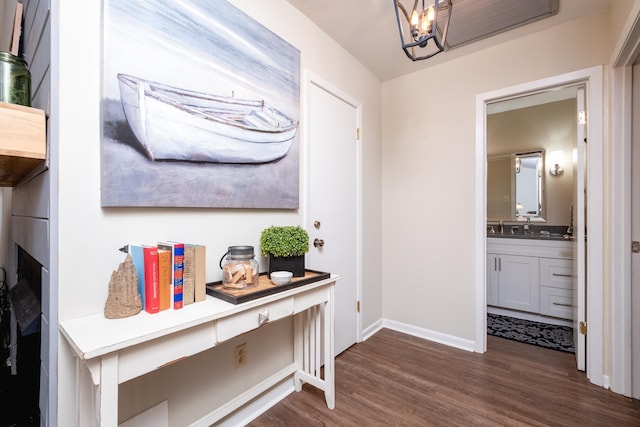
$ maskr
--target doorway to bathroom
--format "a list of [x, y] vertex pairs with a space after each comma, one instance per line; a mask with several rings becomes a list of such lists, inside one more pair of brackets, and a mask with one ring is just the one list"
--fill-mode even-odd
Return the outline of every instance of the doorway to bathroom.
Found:
[[[487, 334], [574, 353], [582, 335], [574, 338], [573, 330], [574, 283], [577, 279], [573, 264], [584, 264], [578, 248], [574, 258], [574, 235], [582, 228], [573, 226], [579, 211], [573, 209], [578, 193], [578, 181], [582, 178], [584, 167], [572, 164], [573, 152], [583, 151], [577, 142], [579, 130], [578, 111], [584, 111], [582, 103], [577, 99], [584, 96], [583, 86], [569, 86], [494, 102], [487, 105], [486, 119], [487, 181]], [[583, 358], [577, 358], [578, 369], [584, 370]], [[576, 289], [585, 287], [575, 284]], [[575, 271], [581, 271], [577, 265]]]
[[[505, 305], [507, 312], [526, 313], [534, 320], [549, 319], [554, 323], [572, 322], [575, 331], [584, 331], [589, 305], [589, 347], [583, 333], [576, 337], [576, 363], [578, 368], [585, 370], [594, 384], [602, 381], [601, 358], [595, 350], [602, 347], [602, 270], [601, 227], [589, 227], [602, 219], [602, 166], [592, 160], [602, 157], [601, 88], [602, 70], [596, 67], [589, 69], [479, 95], [476, 99], [476, 159], [477, 163], [476, 200], [477, 261], [476, 290], [476, 351], [486, 351], [487, 313], [495, 310], [486, 307], [488, 298], [492, 307]], [[530, 126], [515, 125], [499, 144], [501, 148], [494, 152], [489, 140], [491, 122], [506, 119], [509, 115], [536, 116], [546, 104], [571, 110], [569, 124], [555, 126], [556, 131], [545, 130], [538, 118]], [[534, 151], [541, 151], [543, 160], [536, 167], [540, 178], [539, 209], [522, 211], [515, 187], [515, 175], [519, 165], [522, 172], [524, 155]], [[491, 154], [508, 158], [506, 169], [514, 174], [514, 184], [503, 188], [504, 193], [496, 197], [488, 193], [492, 170], [487, 170]], [[487, 210], [490, 204], [506, 204], [504, 218], [491, 218]], [[509, 147], [515, 141], [525, 141], [535, 134], [537, 141], [530, 140], [522, 147]], [[585, 243], [584, 234], [587, 229], [591, 230], [589, 247]], [[493, 230], [488, 227], [487, 220], [495, 220]], [[586, 147], [586, 134], [590, 135], [588, 153]], [[585, 288], [588, 282], [590, 286], [588, 295]], [[573, 236], [573, 241], [564, 238]], [[517, 286], [506, 286], [517, 282]]]

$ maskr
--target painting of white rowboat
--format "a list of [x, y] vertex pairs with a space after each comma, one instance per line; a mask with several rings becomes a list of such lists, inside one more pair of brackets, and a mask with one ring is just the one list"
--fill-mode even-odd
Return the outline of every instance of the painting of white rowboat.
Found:
[[118, 74], [121, 101], [128, 124], [150, 159], [222, 163], [263, 163], [276, 160], [286, 155], [296, 134], [298, 122], [261, 100], [250, 100], [203, 93], [178, 88], [124, 74]]

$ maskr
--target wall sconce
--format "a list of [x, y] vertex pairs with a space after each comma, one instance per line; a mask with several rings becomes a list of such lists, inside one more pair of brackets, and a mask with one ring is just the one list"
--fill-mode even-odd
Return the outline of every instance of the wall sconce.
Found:
[[553, 151], [549, 153], [548, 161], [551, 166], [548, 172], [553, 176], [561, 176], [564, 171], [561, 165], [563, 161], [563, 151], [559, 150], [557, 151]]
[[[400, 33], [402, 47], [406, 55], [413, 61], [427, 59], [444, 50], [446, 43], [447, 32], [452, 10], [452, 0], [414, 0], [412, 9], [407, 10], [400, 0], [394, 0], [398, 29]], [[434, 42], [429, 43], [430, 39]]]

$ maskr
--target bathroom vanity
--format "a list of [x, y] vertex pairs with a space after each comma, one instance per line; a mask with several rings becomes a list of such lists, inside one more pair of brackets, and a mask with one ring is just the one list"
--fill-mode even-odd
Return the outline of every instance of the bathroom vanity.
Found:
[[493, 308], [508, 310], [510, 313], [500, 313], [516, 317], [531, 318], [532, 315], [569, 320], [573, 319], [573, 276], [572, 272], [573, 256], [572, 242], [558, 237], [519, 237], [505, 235], [487, 238], [487, 254], [486, 263], [488, 312]]

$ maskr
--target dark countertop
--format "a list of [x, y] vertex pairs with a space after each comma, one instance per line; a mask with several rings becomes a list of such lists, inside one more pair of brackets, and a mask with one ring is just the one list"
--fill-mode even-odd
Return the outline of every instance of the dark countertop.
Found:
[[487, 237], [492, 238], [520, 239], [550, 240], [562, 241], [565, 240], [571, 240], [571, 238], [565, 238], [563, 234], [555, 233], [550, 233], [548, 236], [539, 234], [538, 232], [535, 232], [531, 234], [517, 234], [503, 233], [505, 234], [495, 233], [496, 234], [487, 233]]
[[[566, 233], [568, 228], [567, 226], [560, 226], [541, 224], [530, 224], [531, 232], [524, 233], [524, 224], [510, 224], [508, 223], [503, 225], [504, 233], [499, 232], [500, 227], [499, 224], [489, 223], [487, 226], [487, 237], [496, 238], [519, 239], [552, 240], [560, 241], [567, 240], [572, 240], [572, 236]], [[492, 234], [491, 230], [495, 231]]]

